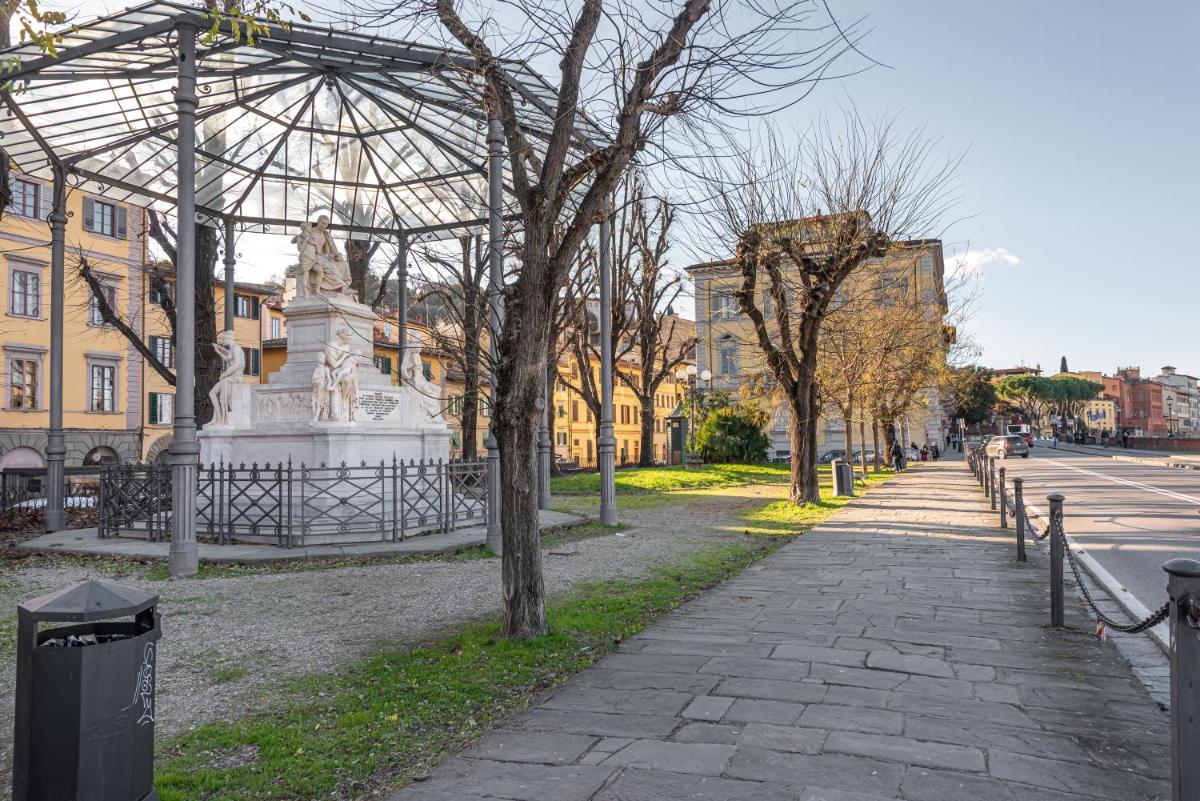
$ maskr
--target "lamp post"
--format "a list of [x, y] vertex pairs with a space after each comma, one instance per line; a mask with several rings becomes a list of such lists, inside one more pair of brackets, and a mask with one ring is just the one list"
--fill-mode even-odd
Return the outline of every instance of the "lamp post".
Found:
[[695, 364], [681, 367], [676, 371], [675, 376], [680, 382], [684, 382], [687, 386], [685, 397], [688, 401], [689, 415], [689, 455], [695, 454], [694, 398], [698, 392], [698, 381], [709, 382], [713, 375], [708, 369], [699, 372]]

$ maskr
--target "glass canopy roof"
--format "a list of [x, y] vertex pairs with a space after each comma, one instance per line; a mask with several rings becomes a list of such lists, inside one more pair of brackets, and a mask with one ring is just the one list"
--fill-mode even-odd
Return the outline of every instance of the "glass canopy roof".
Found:
[[[472, 57], [462, 52], [296, 24], [247, 44], [224, 33], [197, 44], [196, 207], [201, 221], [232, 218], [241, 230], [282, 232], [322, 213], [331, 215], [332, 227], [375, 237], [449, 235], [487, 222], [486, 116], [479, 105]], [[35, 45], [21, 45], [0, 53], [21, 60], [21, 68], [7, 76], [19, 89], [2, 95], [0, 145], [20, 171], [50, 180], [54, 161], [62, 162], [75, 186], [112, 200], [174, 212], [177, 181], [175, 89], [178, 25], [191, 21], [203, 33], [212, 25], [200, 9], [164, 2], [151, 2], [67, 31], [57, 58], [43, 55]], [[504, 61], [503, 66], [521, 99], [521, 122], [535, 148], [544, 143], [556, 101], [554, 89], [522, 61]], [[576, 145], [586, 150], [606, 135], [581, 116], [576, 127]], [[505, 193], [505, 216], [515, 217], [516, 202]]]

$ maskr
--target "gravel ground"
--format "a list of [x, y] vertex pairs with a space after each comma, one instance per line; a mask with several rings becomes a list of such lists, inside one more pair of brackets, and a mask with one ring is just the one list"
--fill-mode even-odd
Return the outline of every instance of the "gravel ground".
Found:
[[[498, 559], [382, 564], [267, 575], [154, 582], [124, 579], [120, 582], [160, 593], [164, 635], [158, 656], [158, 736], [176, 735], [203, 722], [232, 719], [267, 706], [277, 697], [277, 683], [300, 674], [326, 673], [370, 655], [383, 643], [415, 643], [452, 624], [498, 613], [500, 607]], [[784, 496], [783, 486], [758, 485], [690, 493], [682, 500], [651, 509], [629, 509], [621, 516], [630, 526], [617, 534], [573, 542], [552, 549], [544, 561], [547, 592], [560, 594], [575, 582], [642, 575], [652, 566], [700, 548], [742, 537], [736, 518], [740, 511]], [[25, 565], [0, 576], [0, 624], [10, 628], [0, 654], [0, 772], [10, 765], [15, 662], [11, 641], [16, 602], [99, 574], [82, 564], [53, 567]]]

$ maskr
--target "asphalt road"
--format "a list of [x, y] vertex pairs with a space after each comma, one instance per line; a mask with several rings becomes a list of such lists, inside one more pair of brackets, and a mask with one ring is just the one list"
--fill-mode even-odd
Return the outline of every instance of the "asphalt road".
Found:
[[1025, 500], [1045, 512], [1048, 508], [1045, 496], [1056, 491], [1064, 495], [1064, 526], [1068, 534], [1146, 606], [1156, 610], [1166, 599], [1166, 576], [1161, 565], [1169, 559], [1182, 556], [1200, 559], [1200, 471], [1146, 465], [1036, 446], [1030, 458], [1009, 458], [1003, 462], [1008, 476], [1024, 477]]

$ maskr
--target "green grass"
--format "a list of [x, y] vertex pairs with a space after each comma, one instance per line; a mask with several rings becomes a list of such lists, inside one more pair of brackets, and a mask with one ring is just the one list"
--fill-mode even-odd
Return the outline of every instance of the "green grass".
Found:
[[[698, 470], [690, 470], [682, 466], [671, 466], [623, 469], [616, 472], [615, 483], [618, 494], [649, 493], [712, 488], [766, 482], [779, 483], [788, 481], [789, 466], [780, 464], [745, 465], [735, 464], [707, 465]], [[599, 474], [592, 472], [558, 477], [551, 480], [551, 492], [555, 495], [573, 495], [594, 494], [599, 492]], [[828, 466], [823, 464], [822, 469], [828, 471]]]
[[[825, 521], [853, 499], [833, 496], [832, 484], [821, 478], [821, 503], [799, 506], [787, 500], [775, 501], [739, 516], [743, 524], [739, 526], [746, 534], [773, 537], [798, 535]], [[868, 474], [865, 483], [856, 483], [856, 493], [867, 491], [892, 477], [893, 471], [886, 469], [877, 474]]]
[[231, 723], [208, 724], [163, 745], [158, 763], [157, 782], [162, 801], [287, 801], [364, 796], [373, 789], [401, 784], [524, 706], [539, 692], [562, 681], [691, 596], [737, 572], [777, 547], [779, 540], [747, 539], [744, 543], [702, 551], [672, 567], [657, 570], [647, 579], [603, 582], [584, 587], [547, 606], [552, 633], [526, 642], [500, 639], [497, 624], [475, 624], [421, 649], [386, 651], [335, 675], [297, 680], [279, 692], [284, 701], [272, 711]]

